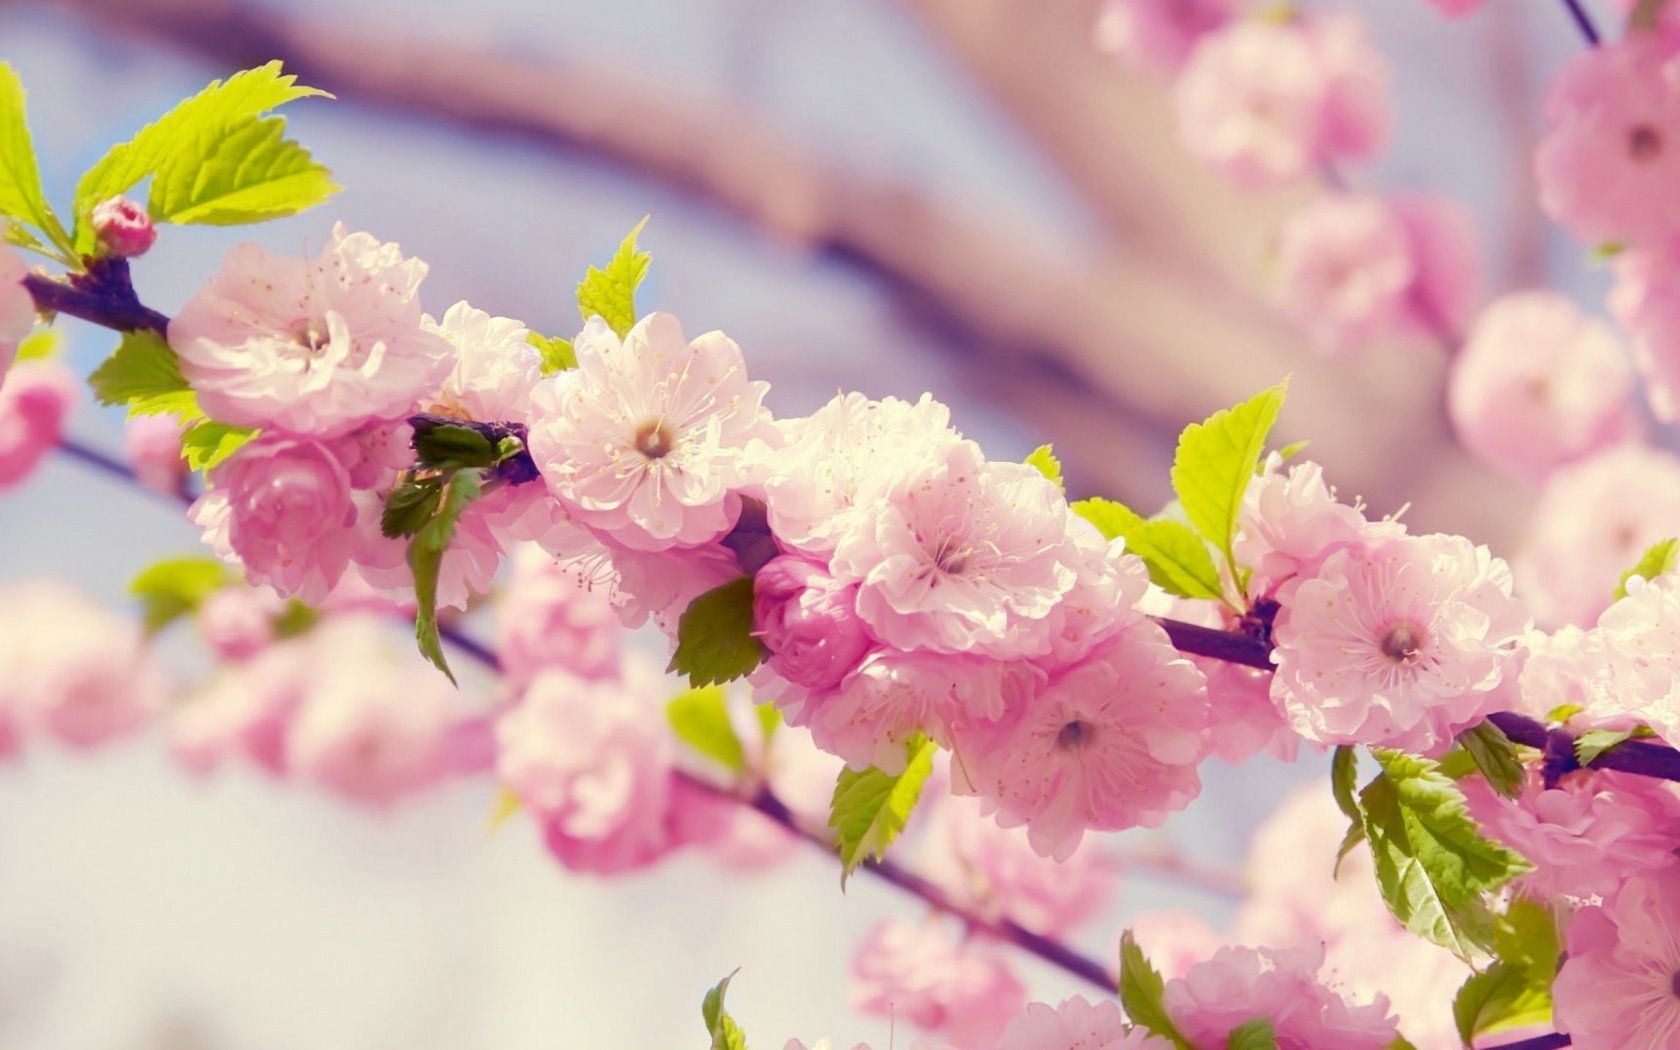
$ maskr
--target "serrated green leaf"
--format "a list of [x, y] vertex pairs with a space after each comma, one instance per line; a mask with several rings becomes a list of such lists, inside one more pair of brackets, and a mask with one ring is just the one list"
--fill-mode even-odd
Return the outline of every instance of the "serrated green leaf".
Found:
[[[66, 254], [59, 257], [68, 262], [72, 241], [47, 202], [42, 186], [32, 139], [27, 120], [26, 96], [17, 74], [9, 64], [0, 61], [0, 214], [17, 221], [13, 225], [27, 222]], [[42, 243], [33, 235], [29, 235], [23, 247], [40, 248]]]
[[[95, 205], [128, 191], [151, 174], [170, 187], [163, 192], [171, 202], [204, 201], [203, 192], [190, 186], [210, 161], [206, 181], [218, 178], [223, 191], [236, 186], [255, 187], [253, 173], [228, 175], [227, 166], [239, 162], [232, 145], [255, 134], [251, 129], [266, 122], [257, 119], [282, 105], [306, 97], [332, 97], [325, 92], [296, 85], [296, 77], [281, 73], [281, 62], [275, 61], [258, 68], [237, 73], [224, 82], [216, 81], [141, 131], [130, 141], [114, 147], [77, 183], [75, 243], [78, 253], [93, 254], [98, 241], [88, 221]], [[153, 201], [153, 221], [162, 221]]]
[[1356, 798], [1357, 784], [1357, 753], [1354, 748], [1345, 745], [1335, 747], [1332, 763], [1332, 784], [1333, 796], [1340, 811], [1348, 818], [1350, 823], [1338, 850], [1332, 871], [1333, 879], [1338, 875], [1340, 865], [1347, 855], [1365, 839], [1363, 815]]
[[284, 137], [285, 121], [273, 116], [227, 127], [188, 144], [196, 152], [175, 154], [154, 177], [147, 209], [155, 223], [234, 225], [260, 222], [295, 214], [321, 203], [341, 190], [325, 167], [314, 161], [308, 149]]
[[875, 767], [859, 772], [846, 767], [840, 772], [832, 798], [828, 826], [835, 831], [842, 865], [842, 890], [851, 874], [869, 855], [879, 860], [907, 823], [932, 768], [937, 745], [919, 733], [906, 742], [907, 763], [903, 772], [895, 775], [885, 773]]
[[436, 511], [414, 535], [409, 544], [407, 558], [413, 577], [417, 601], [416, 616], [416, 636], [419, 650], [455, 684], [455, 679], [443, 652], [437, 624], [437, 598], [438, 576], [442, 560], [453, 540], [460, 517], [468, 505], [482, 493], [483, 473], [475, 469], [463, 469], [451, 473], [442, 483], [442, 494]]
[[1222, 589], [1218, 571], [1203, 540], [1188, 525], [1169, 519], [1146, 520], [1118, 502], [1098, 497], [1075, 502], [1071, 506], [1072, 511], [1095, 525], [1107, 539], [1123, 538], [1127, 550], [1143, 559], [1152, 581], [1170, 593], [1184, 597], [1220, 600]]
[[42, 254], [59, 261], [65, 261], [58, 253], [48, 247], [23, 224], [0, 215], [0, 231], [4, 231], [0, 238], [7, 244]]
[[386, 499], [381, 516], [381, 532], [388, 539], [415, 535], [434, 517], [441, 501], [443, 485], [442, 478], [434, 475], [421, 478], [407, 478], [394, 487]]
[[697, 687], [734, 680], [751, 672], [764, 657], [763, 646], [753, 634], [753, 577], [743, 576], [697, 596], [679, 618], [678, 643], [667, 670], [688, 676], [691, 686]]
[[175, 414], [186, 423], [203, 417], [194, 393], [181, 373], [177, 357], [162, 336], [150, 329], [124, 332], [116, 350], [88, 378], [97, 400], [108, 406], [127, 405], [129, 417], [165, 413]]
[[417, 459], [422, 466], [434, 469], [461, 467], [488, 467], [496, 464], [498, 452], [488, 437], [473, 427], [450, 423], [424, 422], [418, 419], [415, 423], [413, 444]]
[[669, 701], [666, 710], [667, 718], [677, 738], [701, 754], [718, 762], [732, 773], [739, 774], [747, 768], [745, 750], [730, 720], [724, 688], [713, 685], [688, 690]]
[[1680, 540], [1669, 538], [1654, 544], [1645, 551], [1636, 565], [1622, 574], [1614, 593], [1613, 600], [1618, 601], [1627, 596], [1627, 584], [1635, 575], [1649, 581], [1676, 568], [1677, 557], [1680, 553]]
[[1035, 468], [1045, 477], [1056, 484], [1058, 488], [1065, 491], [1061, 464], [1054, 454], [1052, 446], [1047, 444], [1038, 447], [1026, 458], [1025, 463]]
[[62, 342], [62, 337], [55, 329], [44, 328], [35, 331], [26, 337], [18, 346], [15, 361], [44, 360], [53, 357], [58, 351]]
[[1602, 729], [1593, 729], [1585, 732], [1573, 741], [1577, 760], [1581, 766], [1589, 766], [1605, 752], [1631, 738], [1634, 733], [1630, 730], [1626, 731]]
[[209, 471], [224, 461], [257, 436], [259, 432], [253, 428], [237, 427], [204, 418], [182, 432], [182, 452], [190, 469], [201, 471]]
[[1495, 792], [1506, 798], [1515, 798], [1521, 791], [1526, 771], [1516, 752], [1516, 746], [1495, 724], [1484, 721], [1458, 734], [1457, 741], [1471, 757], [1484, 779]]
[[1552, 708], [1547, 715], [1547, 721], [1560, 725], [1566, 722], [1576, 714], [1583, 712], [1585, 708], [1578, 704], [1566, 703]]
[[1274, 1028], [1270, 1020], [1266, 1018], [1257, 1018], [1239, 1026], [1230, 1033], [1226, 1043], [1226, 1050], [1277, 1050], [1278, 1046]]
[[1478, 950], [1489, 949], [1495, 923], [1486, 898], [1516, 876], [1532, 869], [1532, 865], [1510, 849], [1486, 838], [1468, 814], [1464, 796], [1436, 762], [1379, 747], [1371, 751], [1381, 770], [1359, 796], [1380, 890], [1389, 909], [1406, 928], [1470, 961]]
[[620, 338], [625, 337], [637, 320], [634, 294], [645, 276], [651, 263], [651, 254], [637, 249], [637, 239], [648, 220], [645, 216], [632, 230], [604, 269], [590, 266], [578, 288], [578, 303], [583, 320], [587, 323], [593, 316], [600, 316]]
[[744, 1032], [728, 1013], [723, 1001], [729, 984], [738, 970], [731, 973], [705, 994], [702, 1006], [702, 1018], [712, 1039], [709, 1050], [747, 1050]]
[[1164, 981], [1144, 955], [1131, 930], [1123, 932], [1120, 944], [1120, 961], [1119, 996], [1127, 1016], [1133, 1024], [1173, 1043], [1177, 1050], [1195, 1050], [1179, 1031], [1164, 1007]]
[[224, 563], [209, 557], [190, 556], [164, 559], [152, 564], [140, 572], [130, 584], [129, 593], [140, 600], [143, 612], [143, 622], [148, 633], [154, 633], [178, 619], [196, 611], [208, 597], [234, 581], [235, 576]]
[[526, 342], [540, 350], [542, 361], [541, 370], [543, 375], [550, 375], [560, 371], [575, 369], [577, 365], [575, 348], [570, 340], [559, 337], [547, 337], [533, 331], [528, 333]]
[[1548, 977], [1544, 983], [1536, 984], [1522, 970], [1497, 960], [1483, 971], [1472, 974], [1460, 988], [1453, 1001], [1453, 1015], [1459, 1033], [1466, 1046], [1472, 1045], [1475, 1036], [1552, 1021], [1552, 1004]]
[[1201, 424], [1192, 424], [1181, 433], [1171, 473], [1173, 488], [1191, 525], [1222, 554], [1234, 577], [1238, 572], [1233, 553], [1234, 536], [1243, 497], [1258, 468], [1265, 443], [1283, 405], [1288, 379], [1233, 408], [1217, 412]]

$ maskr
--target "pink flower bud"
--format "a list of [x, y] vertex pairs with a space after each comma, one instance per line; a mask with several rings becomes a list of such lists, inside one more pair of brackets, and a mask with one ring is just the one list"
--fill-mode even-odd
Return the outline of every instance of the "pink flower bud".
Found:
[[75, 375], [63, 364], [50, 360], [31, 360], [18, 364], [0, 387], [0, 491], [20, 483], [31, 475], [40, 462], [57, 445], [64, 421], [73, 405], [79, 384]]
[[769, 665], [784, 678], [799, 685], [821, 689], [836, 686], [859, 662], [869, 646], [869, 638], [856, 611], [856, 586], [840, 585], [821, 563], [786, 554], [767, 563], [756, 576], [754, 586], [754, 619], [758, 636], [771, 654]]
[[176, 492], [188, 468], [182, 453], [182, 425], [173, 415], [156, 414], [135, 417], [127, 422], [124, 429], [124, 453], [142, 485], [165, 494]]
[[197, 623], [205, 642], [222, 658], [228, 660], [245, 660], [259, 652], [275, 639], [274, 618], [285, 608], [272, 592], [260, 589], [237, 586], [222, 589], [208, 596], [197, 611]]
[[91, 222], [100, 242], [111, 255], [122, 258], [137, 257], [147, 252], [156, 241], [156, 230], [149, 215], [142, 206], [124, 197], [117, 196], [96, 205], [91, 214]]

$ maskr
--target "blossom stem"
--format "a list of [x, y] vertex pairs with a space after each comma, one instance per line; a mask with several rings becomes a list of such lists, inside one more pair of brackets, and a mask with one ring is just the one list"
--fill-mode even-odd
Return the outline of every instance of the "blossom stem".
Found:
[[1564, 0], [1564, 3], [1583, 36], [1591, 46], [1598, 47], [1601, 43], [1600, 34], [1592, 20], [1581, 4], [1580, 0]]
[[31, 294], [37, 309], [43, 312], [65, 314], [118, 331], [150, 330], [165, 336], [169, 322], [167, 316], [142, 304], [133, 288], [128, 260], [111, 257], [92, 261], [84, 273], [68, 275], [64, 280], [56, 280], [37, 273], [27, 274], [22, 283]]
[[1161, 617], [1150, 617], [1153, 621], [1164, 629], [1173, 645], [1182, 652], [1264, 670], [1272, 670], [1271, 647], [1264, 641], [1245, 635]]

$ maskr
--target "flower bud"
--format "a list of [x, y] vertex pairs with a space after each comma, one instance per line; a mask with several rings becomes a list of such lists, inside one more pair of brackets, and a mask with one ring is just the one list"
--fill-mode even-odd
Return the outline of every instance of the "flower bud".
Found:
[[142, 206], [124, 197], [117, 196], [96, 205], [91, 214], [91, 222], [100, 242], [109, 254], [121, 258], [137, 257], [148, 251], [156, 241], [156, 230], [149, 215]]
[[856, 611], [856, 586], [838, 584], [823, 564], [796, 555], [785, 555], [769, 561], [756, 576], [754, 586], [754, 619], [756, 633], [771, 654], [769, 665], [786, 680], [812, 688], [829, 688], [838, 684], [861, 660], [871, 641]]

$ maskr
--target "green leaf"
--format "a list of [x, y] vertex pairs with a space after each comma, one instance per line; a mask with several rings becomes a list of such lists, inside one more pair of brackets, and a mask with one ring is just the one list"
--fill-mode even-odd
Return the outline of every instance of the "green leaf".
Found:
[[1636, 565], [1622, 574], [1613, 596], [1614, 600], [1618, 601], [1627, 596], [1627, 585], [1631, 578], [1637, 576], [1647, 580], [1653, 580], [1664, 573], [1674, 569], [1680, 552], [1680, 540], [1671, 538], [1660, 541], [1646, 550]]
[[154, 222], [213, 225], [236, 225], [260, 222], [295, 214], [324, 202], [343, 188], [332, 181], [330, 171], [315, 161], [305, 147], [284, 138], [285, 122], [280, 118], [266, 118], [223, 129], [213, 140], [196, 142], [197, 155], [180, 154], [155, 175], [147, 208]]
[[1232, 549], [1242, 499], [1259, 466], [1267, 437], [1283, 406], [1288, 379], [1232, 409], [1219, 411], [1202, 423], [1189, 425], [1180, 436], [1171, 475], [1174, 489], [1192, 526], [1222, 554], [1234, 577], [1238, 573]]
[[59, 351], [63, 337], [55, 330], [48, 327], [34, 331], [19, 344], [16, 354], [16, 361], [41, 360], [50, 359]]
[[1574, 745], [1577, 760], [1581, 766], [1589, 766], [1607, 751], [1633, 736], [1633, 730], [1626, 731], [1602, 729], [1593, 729], [1585, 732], [1575, 740]]
[[666, 710], [668, 720], [677, 738], [698, 752], [718, 762], [732, 773], [742, 773], [747, 767], [745, 751], [729, 717], [724, 688], [712, 685], [686, 691], [669, 701]]
[[570, 340], [559, 337], [547, 337], [535, 332], [528, 332], [527, 342], [539, 350], [542, 358], [541, 370], [543, 375], [550, 375], [560, 371], [575, 369], [577, 365], [575, 348]]
[[774, 704], [766, 702], [755, 705], [755, 712], [761, 731], [761, 737], [766, 746], [782, 725], [782, 717]]
[[[0, 61], [0, 214], [32, 226], [64, 252], [63, 261], [71, 261], [71, 240], [47, 202], [41, 183], [33, 144], [27, 121], [26, 98], [20, 79], [9, 64]], [[38, 248], [41, 242], [25, 231], [22, 246]]]
[[1417, 1047], [1412, 1043], [1403, 1035], [1397, 1034], [1393, 1040], [1388, 1044], [1386, 1050], [1417, 1050]]
[[442, 483], [442, 492], [436, 512], [415, 533], [409, 543], [407, 558], [413, 577], [417, 601], [416, 618], [416, 637], [420, 651], [455, 684], [455, 680], [443, 652], [437, 624], [437, 598], [438, 576], [443, 557], [453, 539], [458, 522], [466, 507], [481, 494], [483, 476], [480, 470], [464, 469], [452, 473]]
[[1279, 461], [1286, 463], [1310, 446], [1310, 441], [1302, 440], [1289, 444], [1278, 450]]
[[1049, 480], [1055, 483], [1059, 489], [1065, 492], [1065, 486], [1060, 462], [1055, 456], [1051, 445], [1047, 444], [1038, 447], [1026, 458], [1025, 463], [1037, 469]]
[[208, 597], [234, 581], [235, 577], [226, 565], [214, 558], [191, 556], [165, 559], [154, 563], [138, 574], [130, 584], [129, 593], [140, 600], [143, 612], [143, 621], [147, 632], [154, 633], [176, 620], [196, 611]]
[[1226, 1050], [1277, 1050], [1278, 1046], [1274, 1029], [1270, 1020], [1262, 1017], [1244, 1023], [1230, 1033], [1226, 1043]]
[[182, 452], [192, 470], [209, 471], [228, 458], [241, 447], [256, 437], [259, 432], [252, 428], [238, 427], [203, 418], [182, 433]]
[[486, 435], [471, 427], [459, 424], [416, 421], [413, 443], [418, 462], [426, 468], [445, 469], [460, 467], [491, 467], [497, 462], [497, 450]]
[[647, 273], [651, 260], [651, 254], [637, 249], [637, 238], [649, 219], [645, 217], [632, 229], [604, 270], [591, 266], [579, 286], [577, 296], [581, 315], [586, 323], [594, 316], [600, 316], [620, 338], [625, 337], [637, 320], [633, 295]]
[[937, 744], [919, 733], [906, 743], [907, 762], [905, 770], [897, 775], [887, 774], [875, 767], [859, 772], [846, 767], [840, 772], [832, 798], [828, 826], [835, 831], [842, 864], [842, 890], [851, 874], [866, 857], [882, 858], [887, 848], [904, 828], [932, 769]]
[[1470, 1046], [1477, 1035], [1552, 1021], [1550, 978], [1537, 985], [1522, 970], [1503, 961], [1495, 961], [1486, 970], [1472, 974], [1460, 988], [1453, 1001], [1453, 1017], [1464, 1045]]
[[726, 977], [705, 994], [702, 1006], [702, 1016], [712, 1040], [709, 1050], [747, 1050], [744, 1032], [728, 1013], [723, 1002], [728, 986], [738, 970]]
[[305, 603], [296, 599], [289, 599], [274, 621], [275, 638], [284, 639], [300, 636], [313, 629], [321, 618], [321, 614], [316, 610]]
[[763, 646], [753, 634], [753, 585], [751, 576], [742, 576], [697, 596], [679, 618], [678, 643], [667, 670], [686, 675], [694, 687], [730, 681], [750, 673], [764, 657]]
[[1468, 753], [1490, 787], [1501, 796], [1514, 799], [1521, 791], [1526, 771], [1516, 752], [1516, 747], [1499, 727], [1490, 722], [1484, 721], [1458, 734], [1457, 741]]
[[1127, 550], [1143, 559], [1152, 581], [1170, 593], [1184, 597], [1220, 600], [1223, 595], [1221, 581], [1206, 544], [1190, 527], [1173, 520], [1145, 520], [1119, 502], [1098, 497], [1079, 501], [1071, 505], [1073, 512], [1095, 525], [1107, 539], [1123, 538]]
[[[151, 210], [154, 221], [165, 221], [157, 210], [160, 182], [165, 203], [189, 210], [211, 202], [209, 194], [246, 190], [252, 193], [246, 204], [229, 198], [223, 202], [235, 209], [260, 204], [265, 193], [270, 197], [265, 207], [271, 211], [290, 192], [297, 201], [323, 189], [294, 156], [269, 144], [266, 158], [254, 157], [252, 171], [238, 172], [238, 147], [260, 145], [269, 124], [279, 129], [281, 122], [257, 119], [286, 103], [307, 97], [332, 97], [321, 90], [297, 86], [295, 77], [282, 74], [279, 60], [258, 68], [237, 73], [224, 82], [214, 82], [141, 131], [130, 141], [114, 147], [82, 177], [77, 186], [75, 246], [80, 254], [93, 254], [98, 242], [88, 220], [95, 205], [125, 192], [156, 173]], [[290, 165], [293, 186], [262, 190], [261, 172], [274, 175]], [[207, 221], [176, 216], [172, 221]], [[203, 168], [204, 187], [195, 187]]]
[[1484, 837], [1467, 812], [1464, 796], [1436, 762], [1388, 749], [1371, 750], [1382, 770], [1359, 795], [1381, 895], [1392, 913], [1408, 930], [1449, 949], [1466, 961], [1491, 945], [1494, 922], [1486, 896], [1533, 867], [1515, 852]]
[[1139, 948], [1131, 931], [1127, 930], [1122, 935], [1120, 947], [1121, 966], [1119, 984], [1119, 995], [1126, 1014], [1133, 1024], [1142, 1027], [1154, 1035], [1171, 1041], [1178, 1050], [1195, 1050], [1177, 1028], [1164, 1007], [1164, 981]]
[[1355, 847], [1365, 840], [1364, 815], [1355, 796], [1357, 777], [1357, 753], [1354, 748], [1344, 745], [1335, 747], [1332, 763], [1332, 782], [1333, 796], [1339, 809], [1351, 822], [1338, 851], [1333, 869], [1333, 879], [1339, 871], [1340, 864]]
[[103, 404], [112, 406], [127, 405], [129, 417], [171, 412], [186, 421], [203, 418], [194, 393], [181, 373], [176, 355], [160, 334], [149, 329], [124, 332], [114, 353], [90, 375], [89, 382], [97, 399]]
[[442, 498], [443, 482], [441, 476], [429, 476], [422, 478], [408, 478], [399, 483], [387, 497], [381, 516], [381, 533], [389, 539], [416, 535], [436, 513]]

